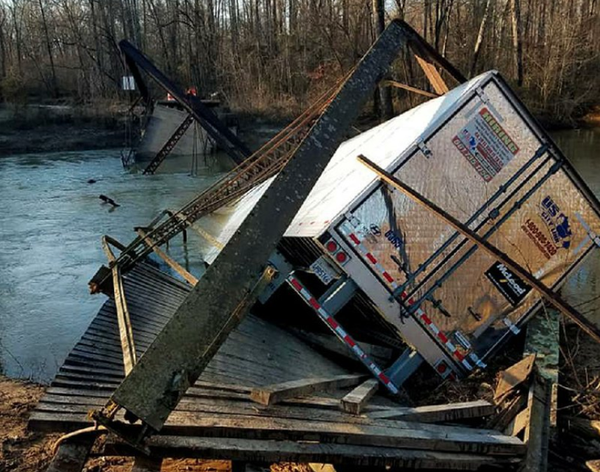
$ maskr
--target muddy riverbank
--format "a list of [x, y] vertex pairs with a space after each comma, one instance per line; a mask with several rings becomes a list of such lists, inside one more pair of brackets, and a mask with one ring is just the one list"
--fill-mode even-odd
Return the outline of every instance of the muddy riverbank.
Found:
[[[40, 472], [46, 469], [52, 457], [53, 446], [60, 436], [59, 434], [44, 434], [27, 431], [27, 421], [29, 414], [43, 395], [44, 389], [42, 385], [19, 380], [9, 379], [0, 375], [0, 471], [5, 472]], [[165, 460], [161, 468], [161, 472], [231, 472], [231, 465], [230, 461], [190, 460]], [[114, 457], [92, 457], [87, 462], [84, 472], [130, 472], [133, 460]], [[271, 465], [270, 472], [313, 472], [306, 464], [283, 464]], [[268, 468], [256, 468], [249, 469], [253, 472], [269, 472]]]
[[[19, 107], [0, 105], [0, 157], [33, 153], [47, 153], [86, 150], [119, 149], [126, 150], [137, 142], [138, 132], [130, 117], [124, 104], [102, 103], [90, 107], [63, 105], [33, 105]], [[237, 113], [240, 137], [253, 148], [257, 148], [293, 120], [293, 116], [288, 117], [264, 114], [260, 116], [244, 113]], [[593, 110], [578, 122], [565, 123], [547, 122], [542, 123], [546, 128], [559, 132], [575, 131], [572, 124], [585, 128], [600, 128], [600, 108]], [[357, 129], [365, 130], [376, 124], [372, 116], [364, 115], [357, 124]]]

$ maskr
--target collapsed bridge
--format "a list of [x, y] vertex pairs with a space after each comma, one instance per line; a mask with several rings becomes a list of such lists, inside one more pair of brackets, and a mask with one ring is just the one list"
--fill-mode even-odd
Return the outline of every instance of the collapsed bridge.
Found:
[[[555, 293], [564, 281], [599, 246], [600, 205], [576, 172], [495, 71], [466, 81], [400, 22], [394, 22], [342, 84], [327, 94], [281, 134], [180, 211], [159, 216], [128, 247], [106, 237], [105, 246], [110, 263], [92, 279], [91, 288], [111, 295], [95, 329], [104, 322], [105, 333], [87, 332], [51, 388], [96, 386], [102, 395], [51, 390], [31, 421], [36, 428], [68, 429], [91, 424], [81, 416], [93, 407], [92, 420], [121, 439], [118, 448], [157, 455], [202, 454], [205, 446], [216, 456], [249, 460], [257, 447], [268, 459], [355, 462], [359, 449], [367, 464], [478, 469], [486, 465], [518, 462], [526, 450], [521, 439], [488, 430], [406, 423], [390, 403], [420, 364], [429, 364], [442, 379], [457, 379], [484, 368], [489, 358], [522, 328], [546, 301], [598, 339], [598, 329]], [[299, 297], [347, 351], [372, 379], [361, 384], [348, 397], [307, 400], [326, 409], [352, 404], [355, 412], [377, 410], [378, 415], [357, 418], [342, 412], [266, 409], [254, 414], [250, 402], [268, 405], [321, 391], [357, 386], [364, 377], [313, 353], [307, 346], [270, 326], [258, 338], [243, 341], [238, 333], [260, 333], [260, 321], [244, 314], [284, 290]], [[462, 84], [441, 96], [341, 144], [344, 133], [402, 45], [406, 43], [447, 71]], [[227, 205], [230, 211], [226, 224], [210, 237], [215, 249], [205, 257], [210, 266], [200, 281], [184, 271], [175, 261], [165, 259], [189, 282], [186, 288], [146, 266], [145, 259], [168, 240]], [[436, 421], [492, 414], [489, 404], [446, 407]], [[381, 361], [363, 340], [381, 339], [390, 352], [405, 351]], [[423, 67], [440, 87], [441, 74], [427, 61]], [[261, 441], [245, 444], [244, 453], [234, 453], [240, 439]], [[303, 425], [300, 418], [315, 418], [314, 425]], [[380, 384], [381, 393], [365, 406]], [[208, 401], [190, 400], [190, 392]], [[277, 359], [266, 363], [260, 353]], [[104, 358], [110, 364], [95, 370]], [[55, 399], [64, 393], [70, 401]], [[274, 418], [271, 423], [255, 416]], [[190, 434], [193, 442], [179, 438]]]

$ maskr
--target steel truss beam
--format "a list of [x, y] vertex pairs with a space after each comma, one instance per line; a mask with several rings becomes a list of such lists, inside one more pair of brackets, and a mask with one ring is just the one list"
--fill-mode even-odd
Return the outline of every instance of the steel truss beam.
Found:
[[238, 164], [242, 163], [251, 153], [245, 144], [222, 123], [217, 116], [196, 97], [186, 93], [157, 68], [147, 57], [126, 40], [122, 40], [119, 45], [146, 104], [151, 103], [148, 88], [143, 79], [140, 71], [144, 71], [148, 75], [162, 88], [172, 96], [194, 119], [200, 123], [207, 132], [226, 153]]
[[400, 22], [393, 21], [363, 58], [283, 169], [279, 173], [246, 219], [144, 355], [114, 393], [104, 409], [94, 414], [95, 419], [123, 435], [130, 442], [139, 444], [140, 438], [134, 439], [113, 421], [115, 413], [121, 408], [142, 421], [144, 432], [159, 431], [188, 388], [195, 382], [229, 334], [238, 325], [258, 295], [253, 289], [257, 283], [268, 259], [342, 140], [355, 119], [407, 39], [406, 32]]

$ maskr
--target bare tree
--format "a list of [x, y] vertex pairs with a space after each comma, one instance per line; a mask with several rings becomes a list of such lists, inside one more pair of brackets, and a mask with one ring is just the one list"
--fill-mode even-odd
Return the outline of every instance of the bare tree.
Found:
[[512, 24], [512, 32], [513, 42], [514, 58], [516, 70], [517, 82], [519, 86], [523, 85], [523, 63], [522, 40], [521, 21], [520, 0], [511, 0]]

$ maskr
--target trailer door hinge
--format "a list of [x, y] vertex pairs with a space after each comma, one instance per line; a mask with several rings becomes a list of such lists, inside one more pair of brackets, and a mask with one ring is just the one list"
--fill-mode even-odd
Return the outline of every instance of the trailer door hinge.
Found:
[[489, 98], [485, 92], [481, 87], [477, 87], [476, 90], [476, 92], [478, 96], [484, 104], [489, 104], [490, 102]]
[[418, 142], [418, 147], [425, 156], [427, 158], [431, 157], [432, 153], [431, 151], [424, 142], [420, 142], [419, 144]]

